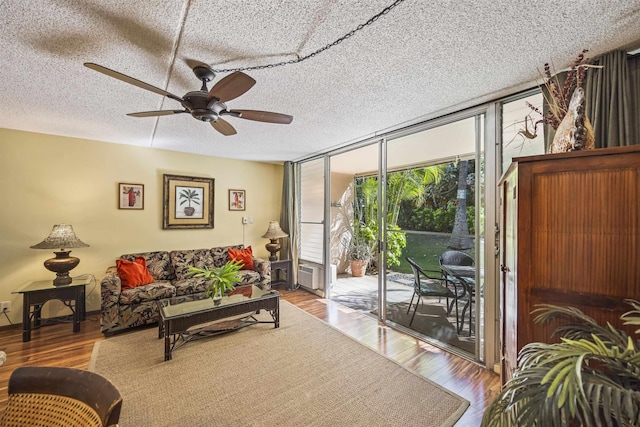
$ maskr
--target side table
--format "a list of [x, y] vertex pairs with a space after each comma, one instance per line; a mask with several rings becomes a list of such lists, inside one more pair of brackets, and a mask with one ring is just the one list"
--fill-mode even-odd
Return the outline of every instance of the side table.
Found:
[[85, 320], [86, 316], [85, 298], [86, 286], [92, 281], [92, 276], [73, 278], [72, 283], [64, 286], [53, 286], [53, 280], [33, 281], [12, 292], [15, 294], [19, 293], [23, 295], [23, 342], [30, 342], [32, 329], [36, 329], [43, 325], [42, 321], [51, 319], [42, 319], [41, 314], [42, 308], [47, 301], [53, 300], [57, 299], [72, 310], [73, 318], [73, 333], [79, 332], [80, 328], [80, 321]]
[[[285, 283], [286, 285], [286, 289], [291, 290], [292, 288], [292, 277], [291, 273], [292, 267], [292, 260], [279, 260], [275, 261], [271, 261], [271, 270], [272, 278], [271, 283], [272, 285], [276, 284]], [[273, 275], [275, 271], [278, 271], [277, 281], [273, 281]], [[285, 280], [281, 280], [280, 277], [281, 272], [285, 272]]]

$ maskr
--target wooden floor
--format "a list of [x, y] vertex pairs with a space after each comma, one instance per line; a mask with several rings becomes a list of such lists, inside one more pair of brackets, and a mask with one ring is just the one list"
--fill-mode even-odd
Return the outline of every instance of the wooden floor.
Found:
[[[290, 291], [278, 289], [283, 295], [283, 299], [314, 315], [414, 371], [469, 400], [471, 405], [456, 426], [478, 426], [485, 408], [499, 390], [499, 377], [493, 373], [464, 359], [448, 353], [405, 334], [380, 325], [372, 318], [302, 290]], [[72, 333], [72, 324], [51, 325], [32, 332], [32, 340], [26, 344], [22, 342], [21, 326], [0, 329], [0, 350], [7, 352], [7, 360], [0, 368], [0, 414], [5, 410], [7, 398], [7, 388], [9, 377], [15, 368], [26, 365], [73, 367], [81, 369], [87, 369], [94, 343], [105, 338], [100, 332], [98, 315], [88, 315], [87, 320], [83, 322], [79, 333]]]

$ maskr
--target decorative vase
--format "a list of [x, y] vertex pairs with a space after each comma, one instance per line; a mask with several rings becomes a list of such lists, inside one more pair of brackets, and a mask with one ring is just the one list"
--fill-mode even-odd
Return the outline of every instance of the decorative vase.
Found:
[[595, 149], [595, 136], [594, 131], [589, 119], [584, 112], [585, 103], [584, 90], [580, 87], [575, 89], [570, 101], [568, 111], [556, 130], [552, 144], [551, 143], [549, 153], [559, 153], [573, 151]]
[[217, 305], [221, 303], [222, 297], [222, 293], [221, 289], [218, 288], [215, 292], [212, 298], [213, 301], [215, 305]]
[[363, 277], [365, 274], [368, 263], [368, 261], [366, 260], [351, 260], [351, 266], [352, 276], [355, 277]]

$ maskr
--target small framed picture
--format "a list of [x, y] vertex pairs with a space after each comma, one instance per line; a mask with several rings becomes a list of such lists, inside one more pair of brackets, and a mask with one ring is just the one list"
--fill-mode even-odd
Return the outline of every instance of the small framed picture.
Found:
[[144, 209], [144, 185], [142, 184], [119, 183], [119, 198], [118, 196], [119, 204], [119, 209], [129, 209], [140, 210]]
[[163, 177], [163, 229], [214, 228], [214, 179], [210, 178], [170, 175], [166, 174]]
[[229, 189], [229, 211], [245, 211], [246, 205], [245, 190]]

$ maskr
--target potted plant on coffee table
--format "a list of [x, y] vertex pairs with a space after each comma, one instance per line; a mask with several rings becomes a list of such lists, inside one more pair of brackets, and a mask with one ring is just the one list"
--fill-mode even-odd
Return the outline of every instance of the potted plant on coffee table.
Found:
[[238, 271], [242, 269], [243, 263], [237, 260], [232, 260], [220, 267], [209, 268], [207, 267], [201, 268], [190, 266], [187, 273], [189, 277], [202, 277], [209, 281], [205, 292], [207, 296], [213, 299], [214, 303], [219, 303], [224, 293], [235, 289], [235, 284], [242, 282]]

